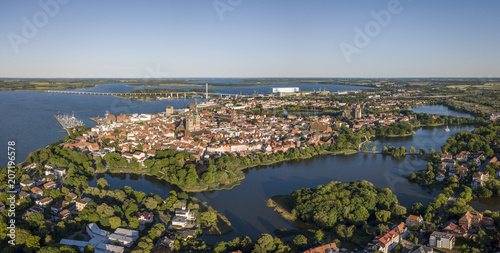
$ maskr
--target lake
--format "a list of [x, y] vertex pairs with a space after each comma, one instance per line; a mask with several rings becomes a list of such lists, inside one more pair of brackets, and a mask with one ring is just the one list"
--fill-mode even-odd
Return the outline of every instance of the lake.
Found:
[[[234, 232], [228, 235], [219, 237], [203, 237], [208, 242], [228, 240], [240, 235], [248, 235], [255, 239], [260, 233], [271, 233], [278, 228], [296, 228], [291, 222], [283, 219], [270, 208], [266, 207], [266, 200], [271, 196], [278, 194], [287, 194], [302, 187], [315, 187], [319, 184], [325, 184], [334, 180], [344, 182], [356, 180], [368, 180], [378, 187], [388, 187], [397, 195], [400, 202], [407, 207], [418, 201], [427, 204], [440, 192], [426, 191], [415, 185], [410, 184], [402, 175], [425, 168], [426, 162], [412, 157], [394, 158], [384, 155], [359, 153], [354, 155], [344, 156], [322, 156], [300, 161], [293, 161], [267, 166], [253, 168], [246, 171], [246, 178], [242, 183], [231, 190], [227, 190], [197, 193], [193, 195], [204, 201], [229, 218], [233, 225]], [[68, 114], [74, 113], [77, 118], [83, 120], [86, 126], [96, 125], [88, 117], [102, 116], [108, 111], [113, 114], [154, 113], [164, 110], [167, 105], [171, 105], [175, 108], [185, 108], [195, 99], [164, 100], [152, 102], [133, 101], [116, 97], [88, 95], [46, 93], [23, 91], [0, 92], [0, 115], [4, 119], [0, 124], [1, 144], [14, 139], [17, 143], [17, 162], [22, 162], [29, 153], [59, 140], [66, 135], [52, 116], [59, 111]], [[148, 176], [136, 175], [96, 175], [89, 184], [95, 187], [97, 178], [105, 177], [113, 189], [122, 188], [126, 185], [132, 186], [135, 190], [158, 194], [165, 198], [172, 187], [166, 182]], [[382, 139], [375, 141], [380, 151], [382, 145], [399, 147], [403, 145], [409, 149], [410, 146], [439, 149], [447, 138], [443, 127], [421, 128], [413, 137]], [[256, 87], [216, 87], [216, 92], [229, 93], [239, 91], [250, 94], [258, 91], [264, 93], [270, 86], [258, 86]], [[143, 89], [147, 87], [133, 87], [119, 84], [117, 85], [103, 85], [83, 90], [102, 92], [124, 92], [128, 89]], [[340, 88], [351, 90], [365, 88], [357, 86], [327, 85], [333, 92]], [[320, 89], [306, 84], [280, 84], [280, 86], [298, 86], [305, 90]], [[450, 135], [462, 130], [473, 130], [472, 126], [452, 126]], [[6, 145], [0, 145], [0, 151], [6, 153]], [[6, 164], [6, 157], [2, 156], [0, 162]]]
[[[371, 182], [377, 187], [391, 189], [397, 196], [401, 204], [409, 208], [416, 202], [420, 202], [426, 205], [442, 191], [427, 191], [416, 185], [410, 183], [402, 175], [411, 173], [426, 168], [426, 161], [409, 156], [405, 158], [394, 158], [390, 156], [378, 154], [359, 153], [352, 155], [342, 155], [334, 156], [326, 155], [304, 160], [286, 162], [267, 166], [260, 166], [246, 170], [246, 178], [237, 186], [230, 190], [226, 190], [196, 193], [194, 196], [207, 203], [227, 217], [231, 222], [234, 230], [231, 234], [218, 237], [204, 236], [204, 240], [213, 243], [222, 240], [232, 240], [235, 236], [248, 235], [255, 238], [262, 233], [270, 233], [279, 228], [296, 229], [293, 223], [280, 217], [273, 209], [266, 206], [266, 202], [269, 197], [280, 194], [287, 194], [299, 188], [313, 188], [320, 184], [326, 184], [331, 181], [350, 182], [348, 181], [366, 180]], [[166, 198], [172, 187], [166, 182], [161, 182], [148, 176], [100, 174], [88, 184], [96, 187], [98, 178], [103, 177], [110, 183], [112, 189], [119, 189], [126, 185], [130, 185], [136, 190], [154, 193]], [[436, 127], [434, 128], [424, 128], [417, 131], [418, 135], [414, 138], [392, 138], [388, 140], [384, 140], [384, 144], [398, 146], [415, 146], [417, 149], [421, 147], [430, 147], [439, 149], [447, 138], [432, 138], [444, 133], [444, 127]], [[465, 129], [471, 130], [473, 127], [451, 127], [452, 133]], [[419, 140], [419, 138], [431, 138], [425, 141]]]
[[425, 106], [413, 107], [409, 109], [417, 113], [421, 113], [434, 114], [441, 115], [454, 116], [461, 117], [474, 118], [474, 116], [470, 115], [471, 114], [455, 111], [450, 109], [446, 106], [442, 105], [429, 105]]
[[470, 206], [474, 208], [476, 211], [483, 212], [487, 210], [494, 211], [500, 211], [500, 197], [492, 197], [488, 198], [481, 198], [473, 199], [470, 204]]

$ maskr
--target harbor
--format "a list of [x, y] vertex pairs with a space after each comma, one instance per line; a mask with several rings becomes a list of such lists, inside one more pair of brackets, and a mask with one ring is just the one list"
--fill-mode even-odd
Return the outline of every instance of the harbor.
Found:
[[70, 116], [66, 114], [60, 114], [60, 111], [53, 115], [53, 116], [61, 126], [68, 134], [69, 135], [71, 134], [69, 129], [73, 128], [77, 126], [82, 126], [84, 125], [83, 121], [79, 120], [74, 117], [74, 115]]

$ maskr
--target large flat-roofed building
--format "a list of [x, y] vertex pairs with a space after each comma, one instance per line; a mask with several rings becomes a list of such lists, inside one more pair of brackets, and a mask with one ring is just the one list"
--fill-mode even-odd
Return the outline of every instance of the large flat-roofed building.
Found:
[[300, 91], [299, 87], [273, 87], [272, 89], [272, 93], [289, 93], [298, 92]]
[[452, 234], [440, 232], [433, 232], [430, 237], [429, 240], [429, 245], [432, 247], [451, 249], [454, 247], [455, 243], [455, 238]]
[[126, 229], [122, 228], [117, 228], [114, 233], [108, 236], [108, 240], [109, 239], [113, 241], [118, 241], [121, 245], [129, 247], [130, 246], [139, 238], [139, 232], [135, 230]]

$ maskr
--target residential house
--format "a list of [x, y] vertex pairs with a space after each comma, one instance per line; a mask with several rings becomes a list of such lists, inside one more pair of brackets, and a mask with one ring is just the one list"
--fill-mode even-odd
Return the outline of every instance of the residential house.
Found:
[[442, 168], [446, 170], [453, 169], [455, 165], [455, 161], [452, 159], [444, 159], [446, 160], [442, 160], [441, 163]]
[[24, 191], [21, 191], [18, 196], [20, 198], [18, 199], [23, 199], [30, 196], [30, 194]]
[[494, 220], [490, 217], [485, 217], [480, 213], [467, 211], [459, 220], [459, 225], [463, 227], [468, 231], [474, 232], [475, 231], [480, 227], [489, 227], [494, 225]]
[[318, 247], [307, 250], [302, 253], [338, 253], [340, 252], [338, 247], [337, 247], [335, 243], [331, 243], [329, 244], [323, 245]]
[[68, 205], [69, 203], [68, 201], [64, 200], [59, 200], [57, 203], [51, 206], [51, 210], [53, 213], [57, 213], [62, 211], [64, 207]]
[[432, 247], [443, 248], [451, 250], [454, 247], [455, 243], [455, 238], [453, 234], [434, 231], [431, 235], [429, 239], [429, 245]]
[[31, 190], [31, 197], [35, 199], [40, 198], [42, 195], [43, 197], [43, 190], [41, 190], [41, 189], [37, 187], [33, 187]]
[[51, 181], [47, 183], [46, 183], [43, 185], [44, 189], [56, 189], [57, 187], [57, 183], [53, 182], [55, 181]]
[[399, 236], [399, 240], [397, 241], [400, 241], [404, 239], [409, 235], [410, 231], [408, 230], [408, 226], [405, 222], [401, 222], [400, 224], [394, 226], [391, 231], [392, 231], [396, 232]]
[[471, 154], [469, 154], [471, 153], [467, 151], [463, 151], [461, 152], [456, 156], [456, 160], [460, 162], [467, 162], [468, 159]]
[[463, 165], [461, 165], [458, 170], [459, 170], [459, 175], [458, 175], [460, 179], [466, 177], [468, 175], [468, 171], [469, 171], [467, 167]]
[[71, 214], [71, 213], [68, 209], [64, 209], [66, 210], [61, 210], [63, 211], [59, 212], [59, 218], [63, 220], [67, 219]]
[[0, 211], [4, 210], [5, 208], [5, 204], [4, 203], [0, 201]]
[[158, 246], [164, 246], [168, 248], [172, 248], [174, 245], [175, 241], [175, 237], [172, 238], [174, 239], [172, 239], [167, 236], [165, 236], [159, 240], [156, 244]]
[[75, 193], [71, 192], [66, 196], [66, 197], [70, 199], [71, 199], [71, 203], [77, 202], [76, 201], [77, 197], [78, 197]]
[[453, 158], [452, 154], [447, 152], [448, 151], [444, 151], [441, 156], [441, 161], [446, 160], [452, 160]]
[[467, 233], [467, 229], [460, 225], [458, 225], [452, 222], [448, 222], [444, 227], [442, 230], [445, 232], [454, 234], [456, 237], [461, 236], [466, 233]]
[[412, 224], [422, 225], [423, 223], [423, 219], [421, 215], [409, 215], [407, 219], [406, 218], [406, 223], [408, 226]]
[[172, 225], [174, 226], [178, 226], [183, 227], [187, 226], [188, 223], [186, 217], [178, 216], [174, 216], [172, 219]]
[[196, 231], [191, 229], [183, 229], [178, 231], [177, 230], [177, 234], [179, 234], [180, 235], [182, 239], [187, 240], [187, 239], [196, 237]]
[[146, 212], [140, 213], [142, 212], [138, 212], [137, 211], [136, 216], [141, 224], [149, 223], [153, 222], [154, 214], [151, 212]]
[[191, 211], [184, 206], [182, 206], [182, 209], [178, 209], [175, 211], [175, 215], [172, 219], [172, 225], [177, 226], [186, 227], [189, 222], [190, 221], [194, 221], [195, 219], [194, 214], [190, 212]]
[[132, 156], [140, 163], [143, 163], [144, 161], [148, 156], [144, 153], [140, 151], [135, 151]]
[[35, 181], [31, 180], [27, 180], [20, 182], [20, 186], [23, 188], [27, 186], [30, 187], [32, 187], [35, 183]]
[[56, 168], [55, 170], [54, 168], [54, 173], [56, 176], [56, 177], [60, 178], [64, 177], [66, 173], [66, 169], [62, 168]]
[[44, 209], [38, 206], [33, 206], [29, 208], [29, 211], [37, 213], [44, 213]]
[[386, 231], [380, 235], [378, 236], [373, 240], [375, 247], [374, 249], [384, 253], [386, 253], [390, 251], [396, 247], [399, 243], [399, 240], [400, 236], [395, 231], [391, 230], [390, 231]]
[[477, 188], [480, 186], [484, 186], [484, 185], [489, 179], [489, 175], [488, 173], [478, 172], [474, 172], [471, 184], [471, 187], [476, 188]]
[[438, 171], [436, 178], [437, 181], [443, 181], [445, 179], [445, 175], [443, 173], [439, 172]]
[[53, 201], [53, 198], [51, 197], [47, 197], [36, 201], [35, 203], [39, 206], [43, 206], [41, 207], [45, 206]]
[[82, 211], [85, 207], [86, 205], [92, 201], [93, 200], [87, 197], [85, 198], [84, 198], [76, 202], [76, 206], [78, 211]]

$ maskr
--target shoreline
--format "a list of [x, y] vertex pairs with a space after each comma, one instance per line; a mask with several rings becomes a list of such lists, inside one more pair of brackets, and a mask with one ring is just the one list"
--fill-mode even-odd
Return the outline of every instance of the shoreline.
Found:
[[[171, 186], [176, 187], [186, 192], [193, 193], [211, 191], [230, 190], [239, 185], [246, 178], [244, 170], [255, 168], [259, 166], [268, 166], [280, 163], [281, 162], [285, 162], [297, 160], [301, 160], [314, 158], [321, 155], [351, 155], [359, 153], [369, 153], [368, 151], [346, 150], [342, 150], [338, 151], [323, 151], [317, 155], [274, 162], [270, 162], [256, 165], [252, 165], [235, 169], [242, 174], [230, 179], [229, 179], [224, 182], [215, 184], [208, 185], [188, 186], [181, 186], [174, 184], [167, 180], [156, 176], [152, 174], [148, 171], [143, 170], [139, 171], [135, 169], [115, 168], [107, 168], [104, 170], [98, 170], [96, 169], [94, 174], [104, 174], [109, 172], [111, 174], [132, 174], [152, 176], [159, 180], [164, 181], [171, 185]], [[377, 154], [376, 152], [371, 151], [369, 152]]]

